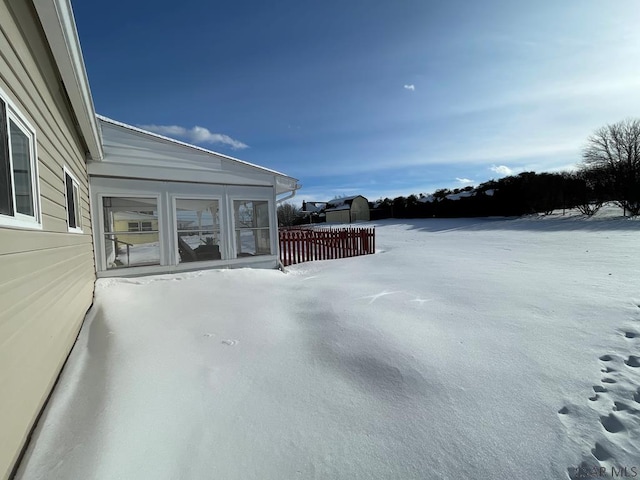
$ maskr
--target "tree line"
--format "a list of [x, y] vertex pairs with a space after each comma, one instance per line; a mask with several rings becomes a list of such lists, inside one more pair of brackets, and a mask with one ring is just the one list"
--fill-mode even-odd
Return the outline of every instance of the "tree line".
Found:
[[[582, 154], [582, 161], [576, 172], [545, 173], [527, 172], [488, 181], [477, 186], [458, 189], [441, 189], [429, 195], [421, 194], [382, 199], [370, 204], [371, 219], [396, 218], [515, 216], [537, 213], [549, 213], [555, 210], [576, 208], [585, 215], [593, 215], [607, 202], [614, 202], [623, 208], [624, 214], [634, 216], [640, 214], [640, 119], [628, 119], [599, 128], [588, 139]], [[281, 224], [297, 224], [305, 221], [295, 207], [286, 204], [278, 208], [278, 216]]]
[[614, 202], [623, 208], [625, 215], [640, 215], [640, 120], [629, 119], [599, 128], [588, 139], [582, 154], [582, 162], [576, 172], [544, 173], [526, 172], [483, 183], [476, 187], [468, 187], [461, 189], [441, 189], [428, 196], [423, 195], [382, 199], [371, 205], [371, 218], [376, 219], [392, 217], [401, 218], [505, 216], [517, 216], [535, 213], [549, 213], [554, 210], [577, 208], [582, 214], [593, 215], [607, 202]]

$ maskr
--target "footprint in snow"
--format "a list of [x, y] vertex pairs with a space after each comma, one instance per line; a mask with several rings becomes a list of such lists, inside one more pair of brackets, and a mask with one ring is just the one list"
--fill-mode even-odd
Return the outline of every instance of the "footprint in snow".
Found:
[[630, 355], [627, 360], [624, 361], [625, 364], [631, 367], [636, 368], [640, 367], [640, 357], [634, 355]]
[[638, 333], [631, 331], [627, 331], [624, 333], [625, 337], [625, 338], [632, 339], [637, 337], [638, 335]]
[[227, 340], [222, 340], [221, 343], [228, 346], [235, 346], [238, 342], [237, 340], [225, 339]]
[[625, 430], [623, 423], [619, 420], [615, 414], [612, 413], [607, 416], [600, 416], [600, 422], [605, 430], [611, 433], [617, 433], [621, 431]]
[[608, 450], [605, 449], [600, 443], [596, 442], [595, 446], [591, 451], [591, 452], [596, 459], [600, 461], [605, 461], [612, 457]]
[[633, 397], [634, 401], [638, 403], [640, 403], [640, 388], [638, 388]]
[[611, 361], [613, 357], [610, 355], [603, 355], [599, 357], [599, 360], [607, 362], [607, 361]]
[[640, 411], [623, 402], [617, 401], [615, 401], [613, 410], [616, 411], [620, 412], [625, 411], [631, 413], [629, 414], [637, 415]]

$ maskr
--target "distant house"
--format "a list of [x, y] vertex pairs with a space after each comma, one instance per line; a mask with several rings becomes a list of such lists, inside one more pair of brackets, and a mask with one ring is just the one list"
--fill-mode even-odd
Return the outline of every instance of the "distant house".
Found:
[[125, 211], [123, 212], [115, 212], [113, 216], [114, 230], [121, 232], [129, 232], [130, 234], [123, 234], [119, 237], [120, 241], [127, 242], [134, 244], [145, 243], [139, 234], [141, 232], [154, 232], [148, 239], [155, 242], [159, 241], [158, 230], [158, 217], [152, 213], [134, 212]]
[[326, 210], [326, 202], [315, 202], [311, 201], [309, 202], [303, 202], [301, 211], [300, 212], [301, 216], [305, 219], [310, 223], [318, 223], [326, 221], [325, 208]]
[[370, 221], [369, 205], [367, 199], [360, 195], [348, 197], [337, 198], [327, 202], [325, 211], [327, 223], [351, 223], [359, 221]]

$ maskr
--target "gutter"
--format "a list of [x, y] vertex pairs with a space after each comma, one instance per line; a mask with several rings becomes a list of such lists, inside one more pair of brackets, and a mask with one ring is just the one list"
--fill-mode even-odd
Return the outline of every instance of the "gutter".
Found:
[[297, 190], [301, 188], [301, 185], [300, 185], [296, 183], [296, 184], [293, 190], [290, 191], [292, 192], [288, 195], [279, 199], [276, 199], [276, 204], [279, 204], [284, 201], [288, 200], [292, 198], [296, 195]]
[[72, 8], [69, 0], [33, 0], [33, 4], [36, 10], [59, 73], [61, 77], [68, 96], [80, 130], [88, 149], [88, 156], [91, 160], [98, 161], [102, 160], [104, 156], [100, 131], [97, 123], [95, 111]]

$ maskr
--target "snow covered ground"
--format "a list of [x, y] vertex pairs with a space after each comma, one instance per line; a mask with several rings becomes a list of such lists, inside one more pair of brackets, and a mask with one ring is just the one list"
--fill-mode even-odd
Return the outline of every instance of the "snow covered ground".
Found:
[[640, 472], [640, 221], [606, 216], [606, 212], [594, 219], [554, 216], [517, 219], [444, 219], [377, 222], [377, 255], [297, 265], [288, 272], [244, 269], [98, 281], [95, 303], [18, 474], [19, 479], [515, 479], [560, 479], [596, 473], [611, 478], [622, 470]]

